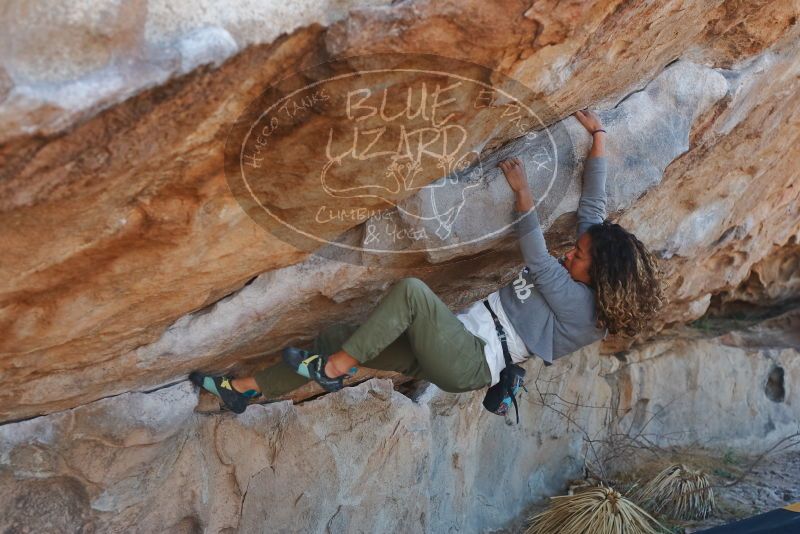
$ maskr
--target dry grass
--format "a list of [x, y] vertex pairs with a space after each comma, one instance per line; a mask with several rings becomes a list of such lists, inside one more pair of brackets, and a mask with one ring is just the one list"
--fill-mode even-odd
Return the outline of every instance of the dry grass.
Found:
[[573, 495], [551, 497], [552, 503], [548, 509], [530, 518], [531, 523], [525, 534], [584, 534], [588, 533], [599, 534], [656, 534], [667, 529], [648, 513], [613, 489], [605, 486], [585, 488]]
[[670, 518], [682, 520], [701, 519], [709, 517], [715, 508], [714, 494], [709, 477], [701, 471], [690, 469], [681, 464], [673, 464], [663, 470], [653, 479], [633, 493], [630, 497], [652, 513], [663, 514]]

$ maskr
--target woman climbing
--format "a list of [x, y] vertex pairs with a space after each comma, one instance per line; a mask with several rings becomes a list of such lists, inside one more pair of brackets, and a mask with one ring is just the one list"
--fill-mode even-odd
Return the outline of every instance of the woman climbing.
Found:
[[584, 110], [573, 114], [592, 136], [593, 144], [583, 171], [583, 185], [577, 213], [576, 245], [559, 261], [548, 253], [523, 165], [517, 157], [498, 163], [516, 199], [513, 213], [525, 267], [512, 282], [456, 314], [423, 282], [416, 278], [405, 278], [396, 283], [361, 326], [341, 324], [328, 328], [317, 336], [310, 351], [288, 346], [283, 351], [283, 361], [248, 377], [212, 376], [194, 372], [189, 377], [196, 384], [220, 397], [226, 407], [239, 414], [245, 409], [250, 398], [263, 394], [267, 399], [278, 398], [313, 379], [329, 392], [342, 389], [344, 379], [356, 373], [359, 366], [391, 371], [432, 382], [446, 392], [463, 392], [497, 385], [507, 360], [492, 316], [499, 318], [511, 362], [518, 363], [536, 354], [545, 364], [605, 337], [609, 333], [633, 336], [647, 323], [663, 304], [662, 274], [652, 253], [633, 235], [620, 226], [605, 220], [607, 162], [604, 147], [606, 133], [596, 112]]

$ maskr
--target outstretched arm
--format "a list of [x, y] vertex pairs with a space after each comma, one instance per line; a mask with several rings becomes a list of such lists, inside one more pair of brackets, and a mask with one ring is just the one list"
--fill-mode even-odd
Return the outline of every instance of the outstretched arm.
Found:
[[[515, 226], [519, 239], [520, 247], [525, 263], [529, 268], [535, 285], [557, 317], [564, 318], [575, 312], [574, 304], [587, 289], [585, 285], [574, 280], [566, 269], [548, 252], [531, 191], [521, 162], [517, 157], [499, 163], [511, 188], [515, 192], [514, 220], [518, 221]], [[605, 193], [606, 161], [604, 146], [604, 132], [593, 133], [593, 145], [584, 168], [584, 182], [578, 210], [578, 237], [590, 225], [604, 220], [606, 199]], [[592, 112], [577, 112], [576, 117], [592, 132], [602, 127], [598, 116]]]
[[516, 201], [513, 216], [517, 222], [515, 226], [517, 232], [524, 261], [529, 268], [535, 285], [557, 317], [563, 320], [576, 312], [574, 303], [580, 300], [580, 294], [587, 290], [583, 284], [575, 281], [564, 267], [548, 251], [535, 207], [533, 197], [521, 161], [517, 158], [502, 161], [499, 165], [516, 196]]
[[594, 111], [576, 111], [575, 116], [593, 137], [593, 144], [584, 166], [582, 192], [577, 212], [577, 219], [576, 240], [593, 224], [600, 223], [607, 217], [605, 185], [607, 174], [607, 159], [605, 153], [605, 141], [606, 133], [598, 130], [603, 128], [600, 118]]

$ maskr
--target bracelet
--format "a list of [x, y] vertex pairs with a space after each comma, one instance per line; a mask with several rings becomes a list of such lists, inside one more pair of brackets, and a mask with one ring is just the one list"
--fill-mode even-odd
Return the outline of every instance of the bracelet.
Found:
[[600, 128], [602, 129], [598, 129], [592, 132], [592, 136], [593, 135], [598, 132], [602, 132], [607, 133], [604, 129]]

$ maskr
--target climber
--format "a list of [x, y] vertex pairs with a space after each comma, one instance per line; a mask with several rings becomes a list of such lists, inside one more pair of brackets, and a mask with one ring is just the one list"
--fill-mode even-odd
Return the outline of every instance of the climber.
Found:
[[[361, 326], [337, 324], [318, 334], [310, 350], [288, 347], [283, 350], [283, 361], [247, 377], [213, 376], [194, 371], [189, 377], [194, 383], [220, 397], [225, 407], [239, 414], [245, 409], [249, 399], [263, 394], [268, 399], [278, 398], [313, 379], [328, 392], [343, 388], [343, 380], [355, 374], [359, 366], [398, 372], [410, 377], [424, 379], [451, 393], [477, 390], [497, 384], [507, 361], [518, 363], [536, 354], [548, 364], [610, 334], [635, 335], [663, 305], [662, 275], [655, 257], [632, 233], [605, 219], [607, 162], [605, 152], [605, 132], [597, 113], [583, 109], [573, 115], [593, 137], [592, 147], [584, 167], [582, 192], [577, 211], [576, 245], [559, 261], [548, 253], [522, 162], [517, 158], [506, 159], [498, 164], [516, 198], [513, 214], [525, 267], [514, 281], [454, 315], [426, 284], [415, 277], [398, 280]], [[503, 330], [495, 330], [495, 314]]]

